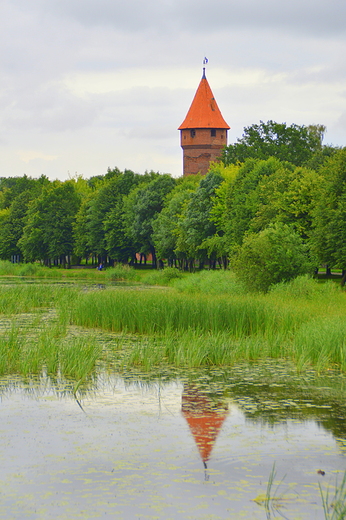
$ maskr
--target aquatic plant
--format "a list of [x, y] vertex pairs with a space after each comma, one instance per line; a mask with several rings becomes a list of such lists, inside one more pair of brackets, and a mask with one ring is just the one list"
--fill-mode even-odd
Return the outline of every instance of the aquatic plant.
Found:
[[[16, 347], [21, 353], [23, 363], [14, 369], [21, 371], [30, 370], [30, 358], [46, 359], [47, 366], [54, 372], [62, 359], [54, 353], [67, 333], [68, 325], [119, 333], [137, 338], [125, 343], [123, 349], [114, 348], [114, 355], [123, 366], [154, 367], [168, 364], [180, 367], [187, 367], [231, 365], [240, 360], [256, 360], [269, 358], [294, 360], [299, 372], [313, 364], [320, 373], [331, 367], [346, 371], [346, 327], [345, 322], [346, 294], [333, 284], [322, 284], [307, 278], [298, 279], [286, 284], [281, 284], [266, 294], [247, 294], [240, 291], [228, 292], [234, 280], [230, 274], [221, 271], [216, 274], [206, 274], [202, 276], [188, 275], [174, 283], [190, 280], [205, 280], [205, 284], [198, 282], [195, 286], [194, 292], [190, 292], [191, 283], [186, 293], [175, 288], [151, 289], [144, 286], [129, 289], [122, 286], [111, 286], [104, 290], [85, 290], [85, 285], [71, 287], [60, 283], [48, 284], [25, 284], [17, 283], [0, 286], [0, 313], [8, 319], [17, 316], [16, 327], [26, 333], [27, 339], [15, 335], [15, 330], [9, 343], [25, 344], [23, 348]], [[225, 279], [226, 292], [219, 294], [205, 291], [200, 288], [219, 284]], [[37, 334], [37, 345], [31, 345], [29, 339]], [[77, 346], [77, 351], [84, 350]]]
[[79, 325], [89, 327], [98, 327], [106, 330], [145, 334], [154, 334], [178, 332], [192, 330], [207, 333], [227, 332], [233, 336], [238, 338], [255, 335], [259, 333], [271, 335], [294, 330], [303, 320], [302, 314], [298, 309], [286, 308], [284, 312], [271, 302], [260, 297], [230, 298], [223, 296], [217, 296], [181, 294], [174, 291], [161, 291], [121, 290], [107, 289], [102, 292], [79, 293], [74, 301], [71, 311], [71, 322]]
[[171, 285], [173, 284], [171, 283], [184, 278], [184, 273], [176, 268], [168, 267], [162, 270], [152, 270], [148, 272], [141, 278], [141, 282], [147, 285], [160, 285], [164, 286]]
[[284, 494], [282, 492], [278, 497], [277, 493], [282, 483], [285, 478], [285, 475], [274, 489], [276, 475], [275, 462], [274, 463], [271, 472], [269, 476], [267, 486], [266, 493], [258, 495], [254, 500], [257, 504], [264, 506], [266, 512], [266, 516], [268, 520], [272, 517], [272, 513], [273, 511], [276, 519], [275, 511], [276, 513], [282, 507], [282, 503]]
[[321, 486], [319, 483], [320, 494], [321, 496], [325, 520], [344, 520], [346, 517], [346, 473], [345, 471], [342, 482], [339, 485], [336, 479], [336, 481], [332, 496], [329, 489], [324, 493]]
[[106, 290], [101, 293], [81, 293], [74, 299], [70, 316], [71, 323], [86, 327], [145, 336], [145, 341], [136, 341], [126, 356], [126, 363], [146, 366], [169, 363], [179, 366], [194, 366], [230, 364], [241, 359], [247, 360], [262, 359], [267, 357], [293, 359], [300, 370], [313, 363], [319, 371], [336, 365], [346, 371], [346, 352], [345, 348], [346, 328], [344, 322], [346, 295], [334, 286], [322, 285], [315, 281], [305, 278], [280, 287], [265, 295], [236, 293], [232, 295], [224, 294], [185, 293], [172, 289], [167, 291], [153, 290]]
[[9, 327], [4, 329], [0, 336], [0, 374], [13, 374], [18, 373], [24, 375], [40, 374], [43, 370], [49, 374], [60, 374], [65, 377], [69, 376], [78, 381], [84, 379], [94, 371], [96, 364], [101, 359], [102, 345], [91, 335], [77, 337], [66, 334], [66, 323], [54, 317], [34, 316], [19, 320], [13, 320]]
[[14, 276], [23, 278], [28, 277], [32, 278], [55, 279], [55, 280], [62, 279], [84, 280], [107, 281], [125, 280], [134, 281], [138, 279], [138, 274], [134, 268], [120, 264], [101, 271], [90, 266], [80, 267], [72, 269], [65, 269], [60, 266], [47, 267], [38, 263], [12, 264], [11, 262], [0, 260], [0, 276]]
[[138, 274], [134, 268], [127, 265], [118, 264], [113, 267], [106, 269], [105, 274], [105, 280], [114, 281], [138, 281], [139, 277]]
[[46, 285], [39, 285], [35, 284], [31, 285], [0, 285], [0, 314], [16, 314], [28, 312], [45, 307], [52, 307], [57, 299], [62, 298], [64, 294], [64, 288], [60, 287], [54, 287]]
[[234, 295], [247, 293], [244, 287], [231, 270], [205, 270], [199, 272], [186, 275], [179, 280], [174, 281], [173, 286], [180, 292], [188, 293], [217, 294], [225, 294]]

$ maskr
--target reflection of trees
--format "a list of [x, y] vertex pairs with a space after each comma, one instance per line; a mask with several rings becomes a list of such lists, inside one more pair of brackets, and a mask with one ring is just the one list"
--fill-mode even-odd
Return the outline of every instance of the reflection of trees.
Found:
[[[299, 375], [294, 371], [290, 372], [283, 364], [279, 369], [273, 361], [270, 369], [259, 371], [259, 363], [253, 366], [246, 364], [236, 369], [229, 368], [213, 370], [187, 370], [167, 369], [153, 373], [144, 373], [137, 369], [126, 370], [123, 374], [119, 374], [114, 367], [105, 364], [100, 371], [89, 375], [80, 382], [61, 374], [49, 375], [43, 371], [39, 376], [29, 376], [9, 375], [0, 377], [0, 396], [10, 394], [19, 389], [34, 399], [52, 392], [59, 398], [78, 399], [82, 404], [83, 398], [91, 398], [121, 381], [130, 389], [134, 387], [147, 391], [162, 389], [173, 382], [185, 380], [182, 398], [182, 411], [185, 417], [189, 416], [191, 425], [195, 420], [197, 430], [197, 420], [210, 413], [210, 432], [214, 427], [215, 438], [210, 439], [211, 449], [218, 433], [217, 421], [227, 414], [227, 402], [233, 401], [243, 413], [248, 421], [272, 426], [292, 419], [301, 420], [313, 420], [327, 431], [331, 432], [340, 445], [346, 444], [346, 403], [345, 396], [346, 378], [337, 374], [320, 377], [311, 373]], [[202, 457], [206, 458], [207, 450]], [[205, 426], [207, 431], [207, 420]]]
[[224, 401], [233, 401], [244, 414], [246, 420], [270, 426], [286, 422], [293, 419], [301, 421], [312, 420], [329, 432], [337, 439], [339, 445], [346, 444], [346, 405], [345, 394], [346, 378], [337, 373], [320, 376], [312, 371], [300, 375], [295, 371], [275, 362], [259, 369], [260, 364], [245, 364], [239, 368], [220, 370], [214, 375], [212, 371], [204, 370], [193, 374], [194, 387], [198, 385], [200, 392], [210, 395], [217, 393]]
[[44, 396], [53, 394], [59, 399], [70, 398], [79, 400], [95, 393], [95, 384], [96, 380], [94, 376], [90, 375], [83, 379], [82, 384], [74, 379], [58, 375], [47, 374], [43, 372], [39, 375], [22, 376], [18, 375], [9, 375], [1, 377], [0, 382], [0, 397], [9, 395], [20, 390], [25, 395], [33, 399], [36, 399]]
[[265, 425], [274, 425], [294, 419], [302, 421], [313, 420], [327, 431], [331, 432], [335, 438], [346, 438], [346, 406], [342, 392], [337, 396], [327, 388], [321, 389], [314, 387], [298, 388], [290, 385], [240, 384], [232, 387], [232, 399], [242, 411], [248, 420]]
[[203, 391], [193, 384], [185, 383], [182, 396], [182, 413], [186, 420], [189, 426], [199, 451], [205, 467], [210, 457], [211, 453], [219, 432], [228, 413], [228, 406], [219, 394], [216, 396]]

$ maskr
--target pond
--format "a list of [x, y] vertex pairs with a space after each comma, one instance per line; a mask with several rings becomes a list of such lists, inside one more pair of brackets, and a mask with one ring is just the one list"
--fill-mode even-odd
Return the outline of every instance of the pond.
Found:
[[[0, 377], [0, 483], [0, 518], [13, 519], [96, 519], [192, 519], [196, 520], [285, 518], [290, 519], [325, 519], [320, 490], [331, 497], [342, 480], [346, 467], [346, 407], [344, 397], [346, 378], [333, 372], [321, 378], [311, 371], [300, 375], [286, 363], [265, 362], [258, 364], [240, 364], [232, 368], [189, 371], [164, 371], [154, 374], [143, 374], [132, 370], [123, 374], [100, 369], [88, 385], [74, 395], [72, 382], [43, 375], [39, 378]], [[267, 485], [272, 475], [273, 481], [269, 491]]]

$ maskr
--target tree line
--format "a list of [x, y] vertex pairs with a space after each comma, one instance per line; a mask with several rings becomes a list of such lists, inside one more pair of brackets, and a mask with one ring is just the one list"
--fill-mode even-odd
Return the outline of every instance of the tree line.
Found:
[[[206, 176], [189, 176], [176, 179], [167, 174], [150, 172], [140, 175], [130, 170], [108, 169], [107, 174], [85, 179], [80, 176], [64, 181], [50, 181], [45, 176], [35, 179], [27, 177], [0, 177], [0, 258], [15, 261], [41, 261], [46, 265], [80, 263], [82, 259], [106, 262], [135, 263], [138, 253], [144, 259], [150, 253], [154, 267], [166, 265], [187, 269], [198, 267], [227, 267], [229, 263], [244, 272], [254, 259], [260, 264], [265, 251], [282, 250], [295, 270], [299, 271], [304, 259], [315, 268], [322, 264], [341, 269], [346, 268], [346, 149], [321, 144], [325, 128], [321, 125], [307, 127], [262, 121], [245, 129], [242, 138], [224, 149], [220, 162], [212, 163]], [[282, 269], [285, 263], [282, 256], [276, 269]]]

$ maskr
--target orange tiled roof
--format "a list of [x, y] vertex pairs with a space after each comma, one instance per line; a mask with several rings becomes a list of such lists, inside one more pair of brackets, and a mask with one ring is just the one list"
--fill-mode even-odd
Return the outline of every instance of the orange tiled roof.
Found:
[[204, 73], [189, 110], [183, 122], [177, 130], [200, 128], [209, 128], [230, 129], [229, 125], [224, 120]]

